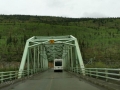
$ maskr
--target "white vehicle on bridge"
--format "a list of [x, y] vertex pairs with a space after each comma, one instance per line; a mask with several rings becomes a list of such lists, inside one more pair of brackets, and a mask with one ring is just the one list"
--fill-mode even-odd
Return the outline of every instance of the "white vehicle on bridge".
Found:
[[57, 71], [63, 71], [63, 59], [54, 59], [54, 72]]

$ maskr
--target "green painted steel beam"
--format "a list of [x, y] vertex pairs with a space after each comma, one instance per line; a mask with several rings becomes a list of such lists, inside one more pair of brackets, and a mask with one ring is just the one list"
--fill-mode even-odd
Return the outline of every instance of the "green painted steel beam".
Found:
[[[27, 64], [28, 76], [29, 74], [29, 70], [31, 69], [35, 70], [34, 71], [35, 74], [38, 70], [47, 68], [48, 66], [48, 61], [52, 61], [56, 58], [63, 58], [64, 62], [64, 67], [72, 67], [78, 63], [80, 68], [84, 68], [84, 64], [82, 58], [79, 46], [77, 40], [74, 36], [70, 35], [65, 35], [67, 36], [34, 36], [27, 40], [23, 54], [20, 66], [19, 71], [23, 71], [25, 68], [26, 62]], [[54, 43], [50, 43], [50, 40], [54, 40]], [[83, 74], [84, 74], [84, 70], [82, 69]], [[22, 76], [20, 75], [19, 75], [20, 77]], [[76, 64], [74, 63], [77, 62]], [[26, 61], [27, 59], [27, 63]], [[37, 67], [37, 71], [36, 69]]]

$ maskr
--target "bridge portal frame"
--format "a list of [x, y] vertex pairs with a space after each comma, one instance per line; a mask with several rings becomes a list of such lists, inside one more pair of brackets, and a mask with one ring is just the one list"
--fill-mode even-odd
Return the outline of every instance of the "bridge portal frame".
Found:
[[[26, 41], [26, 43], [23, 54], [19, 70], [19, 72], [25, 71], [24, 70], [26, 67], [28, 71], [28, 76], [30, 72], [31, 62], [30, 64], [31, 61], [33, 66], [31, 69], [33, 69], [33, 73], [35, 73], [39, 71], [41, 69], [49, 68], [48, 67], [48, 58], [46, 54], [47, 53], [45, 47], [43, 46], [48, 45], [52, 45], [54, 46], [56, 44], [63, 44], [63, 47], [62, 58], [64, 61], [64, 68], [76, 67], [80, 67], [83, 75], [85, 75], [84, 66], [83, 60], [82, 57], [78, 43], [77, 38], [73, 37], [75, 36], [69, 35], [65, 35], [67, 36], [34, 36], [30, 38]], [[54, 40], [54, 42], [52, 43], [50, 43], [50, 40]], [[21, 75], [20, 73], [19, 78], [21, 78], [22, 73]], [[31, 50], [32, 49], [34, 50]]]

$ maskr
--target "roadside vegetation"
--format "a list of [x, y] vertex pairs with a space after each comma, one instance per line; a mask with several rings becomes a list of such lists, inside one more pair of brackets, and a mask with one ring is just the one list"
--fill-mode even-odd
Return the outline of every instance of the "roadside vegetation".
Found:
[[84, 62], [86, 65], [86, 67], [104, 67], [119, 68], [120, 66], [120, 47], [119, 49], [120, 43], [120, 18], [71, 18], [59, 17], [43, 16], [39, 16], [19, 15], [0, 15], [0, 65], [1, 65], [6, 62], [20, 62], [23, 52], [25, 43], [27, 39], [33, 36], [48, 36], [67, 35], [72, 35], [76, 37], [78, 39], [79, 45], [81, 49], [82, 55]]

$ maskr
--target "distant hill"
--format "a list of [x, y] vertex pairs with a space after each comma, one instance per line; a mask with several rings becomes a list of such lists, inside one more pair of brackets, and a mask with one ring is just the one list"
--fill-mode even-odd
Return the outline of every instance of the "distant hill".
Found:
[[32, 36], [48, 36], [67, 35], [72, 35], [76, 37], [78, 39], [79, 45], [81, 49], [83, 59], [85, 63], [88, 63], [91, 57], [95, 59], [92, 61], [96, 62], [100, 61], [110, 65], [115, 64], [117, 66], [115, 63], [116, 62], [120, 62], [120, 48], [119, 50], [120, 42], [120, 18], [71, 18], [61, 17], [41, 16], [19, 15], [0, 15], [0, 60], [2, 61], [6, 61], [10, 62], [12, 61], [16, 61], [20, 62], [24, 48], [24, 47], [26, 40]]

